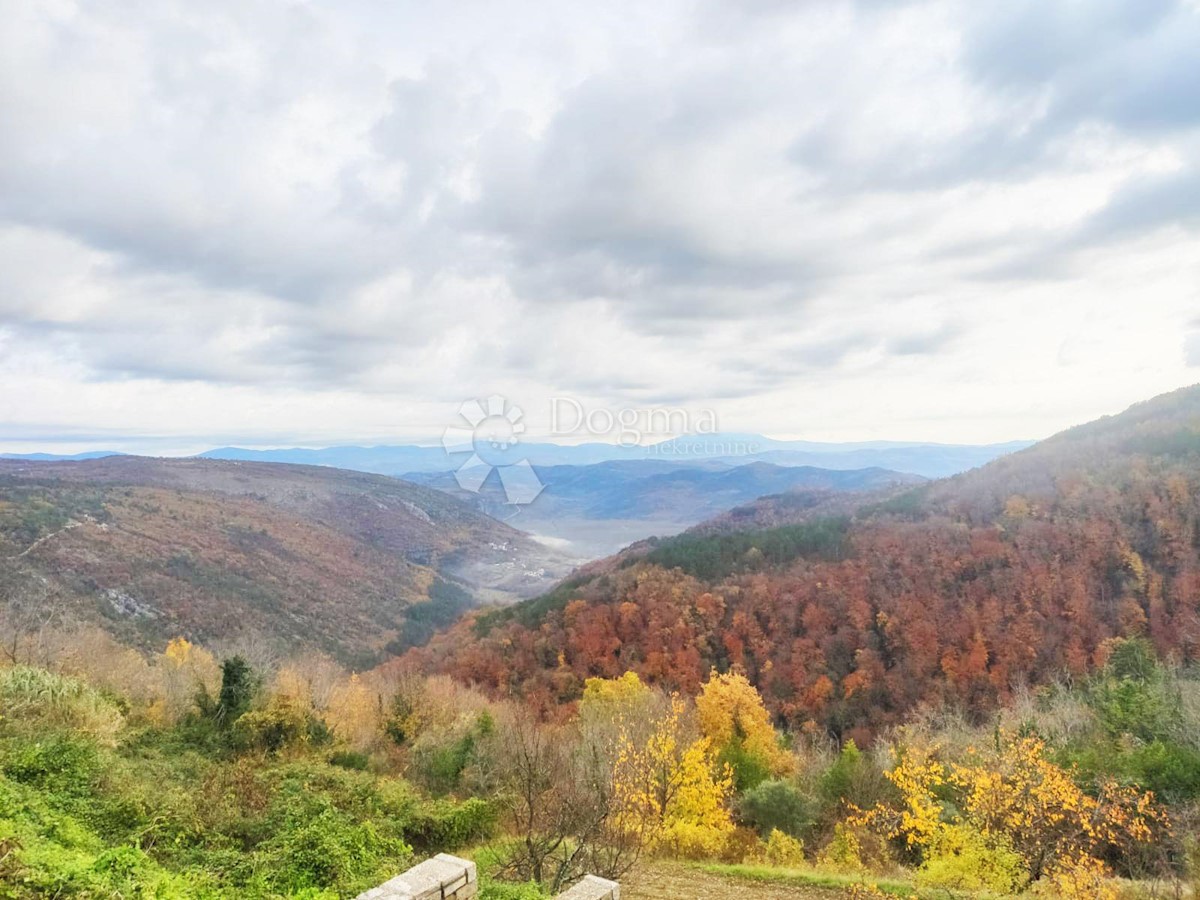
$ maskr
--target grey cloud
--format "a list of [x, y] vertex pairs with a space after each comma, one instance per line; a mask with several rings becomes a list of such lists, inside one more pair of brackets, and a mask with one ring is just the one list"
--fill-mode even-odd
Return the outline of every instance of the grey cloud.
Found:
[[899, 356], [928, 356], [943, 350], [959, 337], [963, 331], [961, 325], [948, 323], [932, 331], [913, 333], [894, 338], [888, 341], [886, 345], [887, 352]]
[[1179, 172], [1138, 181], [1119, 190], [1104, 207], [1091, 217], [1075, 239], [1080, 243], [1144, 233], [1166, 225], [1177, 225], [1184, 228], [1200, 228], [1200, 169], [1190, 168]]
[[[99, 377], [325, 385], [377, 391], [462, 365], [474, 373], [541, 371], [547, 380], [588, 390], [678, 392], [651, 368], [623, 373], [582, 371], [578, 360], [550, 360], [538, 371], [520, 340], [487, 319], [497, 309], [539, 325], [547, 313], [573, 310], [582, 329], [595, 302], [634, 336], [655, 338], [661, 355], [692, 360], [691, 345], [712, 338], [705, 360], [721, 370], [703, 388], [745, 397], [844, 363], [854, 352], [880, 350], [885, 358], [931, 356], [953, 349], [958, 326], [886, 338], [866, 331], [813, 341], [807, 317], [816, 300], [853, 294], [854, 305], [882, 305], [926, 282], [931, 294], [956, 294], [958, 278], [1060, 278], [1079, 249], [1173, 224], [1195, 229], [1200, 191], [1194, 168], [1155, 180], [1132, 180], [1083, 226], [991, 235], [938, 233], [936, 224], [964, 188], [989, 183], [1020, 185], [1086, 171], [1093, 164], [1077, 155], [1081, 129], [1099, 122], [1110, 147], [1140, 153], [1147, 144], [1192, 154], [1200, 115], [1200, 28], [1194, 8], [1161, 0], [1101, 4], [805, 3], [752, 0], [645, 8], [657, 31], [613, 13], [597, 27], [585, 7], [568, 7], [550, 43], [536, 28], [505, 35], [416, 5], [389, 12], [216, 3], [201, 23], [165, 7], [132, 22], [98, 5], [63, 23], [29, 2], [27, 20], [42, 23], [44, 55], [8, 53], [0, 75], [0, 228], [29, 230], [71, 245], [72, 278], [51, 279], [50, 254], [38, 277], [0, 276], [0, 319], [25, 340], [92, 367]], [[749, 361], [718, 346], [755, 331], [794, 339], [790, 352]], [[943, 90], [955, 107], [914, 127], [927, 88]], [[377, 25], [396, 42], [395, 54], [359, 54], [361, 35]], [[944, 11], [955, 34], [922, 44], [930, 10]], [[480, 334], [447, 339], [464, 321]], [[865, 272], [884, 287], [854, 288]]]
[[1184, 344], [1184, 350], [1185, 360], [1188, 366], [1195, 367], [1200, 367], [1200, 331], [1196, 331], [1186, 336]]

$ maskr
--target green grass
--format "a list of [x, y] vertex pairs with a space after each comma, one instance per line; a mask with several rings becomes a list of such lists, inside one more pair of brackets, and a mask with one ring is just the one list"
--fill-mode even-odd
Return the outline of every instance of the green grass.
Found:
[[712, 875], [776, 884], [835, 889], [843, 889], [855, 883], [867, 883], [875, 885], [883, 892], [905, 898], [912, 896], [918, 892], [911, 880], [879, 877], [866, 872], [854, 874], [837, 873], [808, 869], [780, 868], [763, 865], [690, 862], [684, 865]]
[[[711, 875], [785, 886], [806, 887], [841, 891], [855, 884], [871, 884], [886, 894], [907, 899], [914, 897], [945, 900], [948, 895], [947, 889], [918, 889], [912, 880], [904, 877], [874, 875], [868, 872], [852, 873], [841, 873], [808, 868], [780, 868], [763, 865], [698, 862], [681, 862], [683, 866]], [[974, 900], [1002, 900], [1003, 895], [988, 892], [955, 890], [953, 896], [970, 897]]]

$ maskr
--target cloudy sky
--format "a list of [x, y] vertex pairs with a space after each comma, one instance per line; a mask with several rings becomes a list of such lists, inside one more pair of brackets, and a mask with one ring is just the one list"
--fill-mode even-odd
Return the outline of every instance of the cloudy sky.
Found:
[[1200, 378], [1200, 0], [1013, 0], [918, 3], [743, 0], [672, 2], [345, 2], [0, 0], [0, 411], [0, 449], [194, 449], [226, 442], [267, 445], [394, 440], [438, 435], [464, 398], [502, 392], [523, 407], [537, 432], [553, 397], [572, 397], [588, 408], [675, 406], [715, 410], [723, 429], [816, 439], [921, 439], [970, 442], [1039, 437]]

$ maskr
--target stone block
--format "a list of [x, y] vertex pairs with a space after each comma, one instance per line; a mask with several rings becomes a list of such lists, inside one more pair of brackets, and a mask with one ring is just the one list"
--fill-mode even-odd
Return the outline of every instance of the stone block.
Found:
[[587, 875], [564, 893], [560, 894], [556, 900], [620, 900], [620, 889], [618, 883], [592, 875]]
[[360, 894], [356, 900], [467, 900], [476, 896], [478, 884], [476, 866], [473, 862], [446, 854], [438, 854], [390, 880], [384, 884]]

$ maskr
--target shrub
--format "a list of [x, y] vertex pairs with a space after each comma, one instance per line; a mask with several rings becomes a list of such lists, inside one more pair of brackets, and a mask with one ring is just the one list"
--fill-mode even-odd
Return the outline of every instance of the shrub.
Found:
[[490, 837], [494, 833], [497, 820], [497, 811], [493, 804], [478, 797], [471, 797], [459, 803], [446, 800], [438, 800], [427, 802], [414, 811], [405, 829], [406, 835], [416, 847], [432, 850], [451, 850]]
[[237, 720], [235, 727], [239, 740], [248, 745], [270, 752], [276, 752], [287, 747], [305, 743], [309, 738], [309, 720], [304, 710], [295, 702], [285, 697], [275, 697], [266, 708], [243, 713]]
[[413, 743], [410, 770], [411, 774], [432, 792], [439, 795], [451, 792], [459, 786], [463, 773], [475, 758], [479, 741], [492, 733], [494, 726], [491, 716], [486, 711], [472, 718], [462, 717], [448, 730], [428, 729]]
[[1181, 727], [1183, 719], [1181, 698], [1178, 686], [1158, 658], [1152, 645], [1143, 638], [1117, 639], [1109, 644], [1109, 657], [1103, 670], [1094, 678], [1089, 691], [1089, 698], [1107, 731], [1114, 737], [1129, 734], [1148, 742], [1170, 735]]
[[839, 818], [848, 804], [864, 809], [874, 805], [893, 792], [886, 777], [873, 760], [859, 749], [854, 740], [850, 739], [845, 744], [836, 759], [820, 778], [817, 789], [823, 808], [822, 816], [825, 821]]
[[214, 713], [218, 723], [229, 728], [243, 714], [248, 710], [261, 685], [261, 681], [242, 657], [234, 656], [224, 661], [221, 666], [222, 678], [218, 700]]
[[522, 884], [497, 881], [485, 875], [481, 875], [480, 882], [479, 900], [546, 900], [549, 896], [540, 886], [533, 882]]
[[997, 838], [990, 840], [977, 830], [967, 825], [951, 825], [940, 830], [927, 847], [924, 860], [917, 874], [918, 886], [968, 890], [986, 890], [1003, 894], [1012, 893], [1029, 880], [1029, 875], [1020, 856], [1004, 840]]
[[744, 824], [754, 828], [764, 837], [775, 831], [798, 838], [807, 835], [812, 826], [815, 818], [814, 802], [792, 784], [781, 780], [770, 780], [761, 783], [743, 795], [738, 806], [739, 817]]
[[33, 786], [48, 793], [76, 799], [89, 796], [94, 781], [101, 771], [96, 748], [90, 741], [58, 735], [42, 741], [14, 745], [3, 761], [2, 774], [16, 782]]
[[858, 831], [843, 821], [835, 826], [832, 838], [818, 856], [818, 864], [839, 872], [860, 872], [865, 868], [862, 856], [862, 848]]
[[1043, 880], [1038, 885], [1038, 892], [1041, 896], [1055, 900], [1116, 900], [1118, 895], [1102, 861], [1081, 853], [1071, 855], [1058, 860], [1050, 869]]
[[104, 741], [111, 741], [124, 722], [124, 717], [116, 704], [80, 680], [32, 667], [18, 666], [0, 670], [0, 707], [5, 725], [23, 726], [28, 729], [47, 727], [65, 729]]
[[801, 865], [805, 862], [803, 842], [774, 828], [770, 833], [761, 854], [763, 861], [769, 865], [781, 867], [796, 867]]
[[377, 876], [383, 859], [394, 860], [402, 867], [411, 857], [411, 848], [396, 837], [384, 835], [369, 821], [359, 821], [334, 807], [326, 796], [294, 795], [287, 798], [276, 822], [273, 835], [261, 845], [272, 883], [280, 891], [289, 892], [305, 888], [324, 888], [347, 889], [360, 883], [367, 876]]
[[367, 771], [369, 764], [369, 758], [366, 754], [355, 751], [335, 751], [328, 760], [331, 765], [347, 769], [358, 771]]

